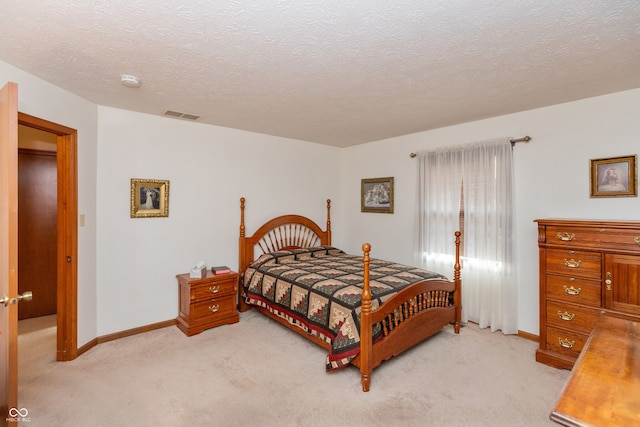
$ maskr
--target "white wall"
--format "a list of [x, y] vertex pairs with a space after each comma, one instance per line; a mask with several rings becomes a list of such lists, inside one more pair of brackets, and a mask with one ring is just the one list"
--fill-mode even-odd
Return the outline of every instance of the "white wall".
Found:
[[[345, 249], [351, 252], [359, 251], [361, 242], [368, 241], [372, 244], [372, 256], [411, 264], [412, 258], [416, 164], [409, 156], [410, 152], [443, 146], [468, 143], [503, 136], [521, 137], [529, 134], [533, 139], [530, 143], [518, 143], [514, 149], [516, 192], [519, 330], [538, 335], [538, 263], [536, 218], [564, 218], [640, 220], [640, 199], [635, 197], [596, 199], [589, 197], [589, 159], [638, 154], [640, 129], [640, 89], [636, 89], [559, 105], [473, 122], [347, 148], [343, 153], [342, 203], [345, 209], [341, 221], [350, 226], [344, 232]], [[391, 215], [360, 213], [360, 179], [386, 176], [395, 176], [395, 213]]]
[[[204, 260], [208, 266], [224, 264], [236, 269], [238, 264], [238, 243], [240, 214], [239, 197], [246, 197], [246, 224], [248, 235], [268, 219], [279, 214], [296, 213], [310, 217], [323, 227], [326, 220], [326, 198], [336, 199], [340, 192], [339, 157], [338, 148], [110, 108], [99, 106], [98, 153], [98, 310], [98, 336], [171, 319], [177, 317], [178, 297], [176, 274], [184, 273], [199, 260]], [[130, 178], [170, 180], [169, 218], [130, 218]], [[340, 214], [340, 206], [335, 207], [336, 216]]]
[[82, 345], [96, 337], [96, 224], [95, 220], [96, 190], [97, 109], [95, 105], [85, 100], [7, 64], [0, 61], [0, 85], [10, 81], [18, 84], [18, 108], [21, 112], [78, 130], [78, 211], [86, 216], [86, 225], [78, 229], [78, 346]]
[[[340, 206], [335, 203], [340, 191], [339, 177], [339, 148], [320, 145], [98, 106], [0, 61], [0, 81], [18, 82], [19, 111], [78, 130], [78, 213], [85, 216], [85, 226], [78, 229], [78, 346], [83, 345], [98, 336], [172, 319], [177, 316], [177, 282], [174, 275], [187, 271], [192, 264], [201, 259], [211, 264], [225, 264], [237, 269], [237, 244], [239, 221], [239, 197], [246, 197], [246, 232], [251, 232], [267, 219], [280, 214], [295, 212], [312, 218], [322, 226], [326, 220], [326, 198], [335, 199], [331, 215], [340, 215]], [[130, 219], [130, 178], [170, 179], [169, 218]]]

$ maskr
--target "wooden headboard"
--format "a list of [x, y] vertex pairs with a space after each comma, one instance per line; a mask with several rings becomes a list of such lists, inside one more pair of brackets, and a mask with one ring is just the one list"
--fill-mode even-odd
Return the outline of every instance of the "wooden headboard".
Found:
[[327, 215], [326, 230], [324, 230], [311, 219], [298, 215], [283, 215], [269, 220], [255, 231], [253, 235], [246, 237], [244, 216], [245, 208], [245, 200], [243, 196], [240, 200], [241, 215], [240, 222], [239, 253], [239, 271], [242, 275], [248, 266], [255, 258], [255, 250], [257, 246], [264, 253], [287, 249], [300, 248], [305, 248], [323, 245], [331, 245], [330, 199], [327, 199]]

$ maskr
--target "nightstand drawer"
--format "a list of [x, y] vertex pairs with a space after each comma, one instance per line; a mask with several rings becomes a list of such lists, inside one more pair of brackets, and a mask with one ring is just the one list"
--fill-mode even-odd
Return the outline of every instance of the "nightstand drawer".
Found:
[[193, 307], [193, 321], [197, 324], [201, 324], [218, 321], [218, 320], [234, 316], [237, 316], [235, 300], [235, 294], [218, 298], [213, 298], [195, 303]]
[[234, 274], [221, 280], [217, 278], [213, 281], [193, 286], [191, 290], [191, 299], [194, 301], [210, 298], [215, 298], [227, 295], [234, 295], [237, 291], [237, 274]]
[[547, 300], [547, 324], [558, 327], [577, 331], [589, 334], [593, 328], [600, 314], [601, 310], [574, 304], [558, 302]]
[[572, 303], [582, 304], [597, 307], [601, 305], [601, 282], [597, 280], [583, 279], [577, 277], [553, 274], [547, 274], [546, 278], [547, 290], [547, 297]]
[[602, 258], [600, 253], [584, 251], [562, 250], [548, 249], [546, 259], [547, 272], [597, 279], [601, 279], [601, 266]]

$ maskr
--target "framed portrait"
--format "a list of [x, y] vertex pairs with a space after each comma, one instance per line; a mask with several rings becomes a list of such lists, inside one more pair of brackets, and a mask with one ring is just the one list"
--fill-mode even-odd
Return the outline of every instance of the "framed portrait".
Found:
[[131, 179], [130, 200], [132, 218], [163, 217], [168, 217], [169, 187], [169, 180]]
[[590, 197], [630, 197], [637, 196], [637, 155], [630, 155], [621, 157], [597, 159], [590, 160]]
[[393, 213], [394, 205], [394, 177], [386, 177], [384, 178], [362, 179], [361, 182], [361, 212], [388, 213]]

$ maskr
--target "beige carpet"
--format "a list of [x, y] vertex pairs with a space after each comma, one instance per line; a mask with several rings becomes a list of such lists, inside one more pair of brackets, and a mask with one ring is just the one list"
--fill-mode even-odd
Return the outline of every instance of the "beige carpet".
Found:
[[324, 369], [325, 351], [256, 312], [242, 313], [240, 323], [216, 328], [188, 338], [174, 326], [102, 344], [71, 362], [55, 362], [55, 317], [20, 321], [19, 406], [29, 409], [30, 426], [330, 426], [554, 426], [548, 417], [569, 374], [535, 362], [533, 355], [538, 344], [518, 337], [489, 332], [471, 324], [463, 327], [460, 335], [455, 335], [450, 327], [406, 353], [385, 363], [374, 371], [370, 393], [361, 392], [359, 371], [352, 367], [328, 374]]

